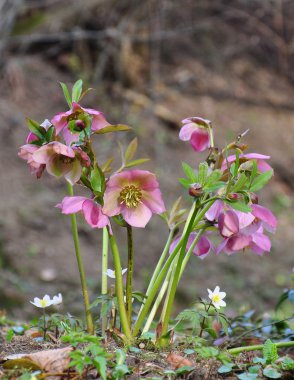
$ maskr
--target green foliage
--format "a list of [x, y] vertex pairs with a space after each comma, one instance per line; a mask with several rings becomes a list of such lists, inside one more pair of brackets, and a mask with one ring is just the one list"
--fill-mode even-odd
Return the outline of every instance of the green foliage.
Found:
[[286, 371], [294, 371], [294, 360], [289, 357], [286, 356], [282, 361], [281, 364], [281, 368]]
[[263, 356], [267, 364], [275, 363], [278, 358], [278, 356], [276, 344], [275, 344], [269, 339], [264, 343], [263, 348]]
[[61, 82], [60, 83], [61, 88], [62, 86], [63, 93], [69, 107], [70, 108], [72, 108], [72, 101], [67, 87], [65, 83]]
[[80, 99], [82, 92], [83, 81], [80, 79], [74, 83], [72, 90], [72, 102], [78, 102]]
[[280, 372], [276, 369], [272, 367], [267, 367], [263, 369], [263, 375], [267, 377], [268, 378], [273, 379], [277, 379], [282, 377], [280, 376], [282, 376]]
[[270, 180], [273, 175], [273, 170], [269, 170], [257, 176], [252, 182], [250, 187], [250, 191], [255, 192], [263, 188], [268, 181]]
[[181, 321], [188, 321], [192, 323], [193, 329], [199, 328], [200, 327], [201, 317], [198, 311], [197, 310], [185, 309], [176, 317], [176, 320]]

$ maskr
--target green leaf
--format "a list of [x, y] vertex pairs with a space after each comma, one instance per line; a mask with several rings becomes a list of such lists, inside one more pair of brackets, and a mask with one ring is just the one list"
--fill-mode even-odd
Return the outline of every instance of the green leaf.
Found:
[[263, 356], [266, 361], [267, 364], [275, 363], [278, 358], [277, 347], [275, 343], [274, 343], [269, 339], [267, 339], [265, 343], [263, 345]]
[[125, 163], [127, 163], [132, 159], [135, 154], [137, 150], [138, 144], [138, 140], [136, 136], [130, 143], [127, 148], [124, 155], [124, 159]]
[[116, 352], [116, 361], [118, 365], [120, 365], [124, 363], [125, 362], [126, 356], [125, 352], [121, 349], [117, 349]]
[[209, 186], [206, 184], [203, 188], [204, 191], [207, 192], [213, 192], [225, 186], [226, 184], [227, 183], [220, 181], [218, 181], [214, 183]]
[[9, 328], [6, 335], [6, 340], [7, 342], [11, 342], [12, 339], [15, 334], [12, 328]]
[[72, 102], [78, 102], [82, 93], [82, 91], [83, 81], [80, 79], [74, 83], [72, 90]]
[[231, 372], [234, 366], [234, 363], [228, 363], [223, 365], [218, 369], [218, 373], [222, 374], [223, 373], [227, 373]]
[[193, 366], [183, 366], [181, 367], [176, 370], [176, 374], [179, 375], [185, 374], [193, 371], [196, 368]]
[[46, 130], [42, 127], [39, 124], [39, 123], [29, 118], [26, 118], [26, 122], [28, 126], [30, 131], [35, 134], [38, 138], [42, 140], [44, 139], [44, 135], [46, 132]]
[[273, 175], [273, 170], [269, 170], [259, 175], [253, 180], [251, 185], [250, 187], [250, 191], [255, 192], [263, 188], [268, 181], [270, 180]]
[[286, 371], [293, 371], [294, 369], [294, 360], [287, 356], [286, 356], [281, 363], [282, 369]]
[[256, 160], [253, 160], [252, 163], [252, 167], [250, 179], [250, 183], [252, 183], [252, 182], [255, 178], [257, 176], [258, 170], [257, 164]]
[[184, 162], [182, 162], [182, 168], [186, 176], [191, 182], [192, 183], [194, 183], [198, 181], [197, 175], [194, 169], [186, 163]]
[[69, 93], [68, 89], [65, 83], [61, 82], [59, 82], [62, 88], [64, 96], [67, 102], [70, 109], [72, 108], [72, 103]]
[[245, 373], [242, 373], [238, 375], [237, 376], [239, 380], [257, 380], [258, 378], [258, 374], [253, 373], [249, 373], [243, 372]]
[[247, 176], [243, 173], [242, 172], [238, 179], [235, 183], [231, 188], [230, 192], [236, 193], [243, 189], [243, 188], [248, 181], [248, 180]]
[[104, 174], [97, 164], [91, 172], [91, 185], [94, 191], [101, 193], [103, 193], [105, 189], [105, 178]]
[[268, 367], [263, 370], [263, 375], [267, 377], [268, 378], [273, 379], [277, 379], [282, 377], [281, 373], [276, 370], [277, 369], [270, 367]]
[[94, 130], [94, 134], [102, 134], [114, 132], [130, 131], [132, 128], [126, 125], [120, 124], [116, 124], [118, 125], [113, 125], [107, 126], [99, 130], [95, 131]]
[[179, 178], [178, 180], [180, 184], [181, 184], [186, 188], [188, 189], [190, 187], [191, 183], [188, 179], [184, 178]]
[[203, 162], [199, 164], [198, 173], [198, 182], [203, 186], [204, 186], [206, 181], [208, 170], [208, 166], [207, 162]]
[[107, 371], [106, 373], [107, 367], [107, 362], [105, 358], [103, 357], [95, 357], [93, 360], [93, 364], [94, 364], [96, 368], [99, 372], [100, 375], [103, 380], [107, 380]]
[[228, 199], [223, 199], [223, 201], [230, 205], [233, 209], [246, 213], [251, 212], [251, 208], [247, 205], [243, 203], [239, 202], [235, 202], [227, 200]]
[[146, 162], [150, 161], [150, 159], [148, 158], [139, 158], [141, 159], [137, 159], [129, 162], [125, 165], [125, 168], [128, 168], [140, 165]]

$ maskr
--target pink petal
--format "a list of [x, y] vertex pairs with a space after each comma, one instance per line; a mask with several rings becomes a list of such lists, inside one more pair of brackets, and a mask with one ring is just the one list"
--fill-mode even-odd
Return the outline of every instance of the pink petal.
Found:
[[202, 128], [198, 128], [197, 130], [193, 132], [190, 140], [191, 144], [195, 151], [200, 152], [201, 152], [207, 149], [210, 145], [210, 139], [209, 134], [207, 129]]
[[107, 187], [105, 192], [104, 195], [104, 200], [103, 213], [108, 216], [110, 216], [119, 215], [121, 212], [122, 206], [119, 201], [120, 194], [121, 190], [120, 188], [109, 188], [107, 182]]
[[212, 245], [210, 241], [204, 236], [201, 236], [193, 251], [194, 254], [199, 257], [202, 258], [206, 257], [209, 253], [212, 247]]
[[223, 212], [224, 208], [224, 204], [223, 201], [219, 200], [216, 200], [212, 205], [209, 210], [205, 213], [205, 216], [207, 220], [212, 221], [217, 220], [221, 212]]
[[79, 141], [79, 133], [73, 133], [66, 127], [65, 127], [62, 132], [63, 137], [67, 145], [69, 145], [69, 146], [74, 143], [78, 141]]
[[229, 237], [239, 232], [239, 220], [237, 214], [233, 211], [230, 210], [225, 213], [221, 213], [218, 219], [219, 230], [222, 236], [225, 237]]
[[269, 252], [271, 248], [271, 242], [268, 236], [261, 233], [254, 233], [252, 236], [252, 242], [258, 247], [264, 251], [265, 251]]
[[138, 207], [132, 208], [123, 207], [122, 212], [124, 218], [126, 222], [130, 225], [134, 227], [137, 227], [144, 228], [149, 221], [152, 215], [151, 211], [147, 206], [142, 203], [137, 206]]
[[57, 136], [67, 125], [67, 117], [73, 113], [72, 110], [69, 110], [69, 111], [61, 113], [58, 114], [53, 117], [51, 121], [52, 124], [55, 128]]
[[206, 126], [206, 127], [211, 124], [211, 122], [210, 120], [199, 117], [188, 117], [190, 118], [183, 119], [182, 122], [184, 124], [190, 123], [194, 123], [202, 126]]
[[228, 241], [228, 238], [225, 238], [217, 247], [215, 251], [216, 255], [217, 254], [221, 253], [221, 251], [226, 251], [225, 249], [227, 245]]
[[84, 201], [82, 206], [85, 219], [89, 225], [93, 228], [102, 228], [109, 224], [109, 221], [107, 217], [103, 214], [100, 206], [95, 202], [92, 200], [88, 199]]
[[188, 141], [190, 140], [193, 133], [198, 129], [199, 129], [196, 124], [192, 123], [190, 123], [185, 125], [180, 129], [179, 136], [180, 140], [184, 141]]
[[83, 204], [87, 199], [86, 197], [78, 196], [67, 196], [63, 198], [62, 202], [56, 205], [55, 207], [60, 208], [62, 213], [68, 215], [66, 214], [71, 214], [76, 213], [82, 210]]
[[58, 154], [72, 158], [76, 157], [75, 156], [75, 153], [73, 149], [72, 148], [65, 145], [61, 143], [57, 142], [52, 142], [54, 143], [50, 143], [46, 146], [48, 146], [51, 144], [52, 144], [51, 146], [53, 150], [56, 154]]
[[161, 191], [158, 189], [153, 189], [155, 190], [145, 191], [147, 190], [142, 190], [142, 201], [152, 212], [156, 214], [160, 214], [166, 211], [166, 209], [164, 203], [162, 199]]
[[34, 133], [30, 132], [29, 133], [26, 139], [26, 144], [29, 144], [33, 142], [38, 140], [39, 139]]
[[271, 170], [272, 170], [272, 168], [269, 164], [262, 160], [257, 160], [257, 167], [260, 172], [265, 172]]
[[262, 221], [265, 228], [270, 232], [275, 232], [277, 225], [277, 220], [273, 213], [268, 209], [262, 206], [255, 204], [254, 204], [250, 207], [252, 207], [252, 212], [254, 216]]
[[243, 235], [244, 234], [239, 234], [229, 238], [228, 242], [227, 247], [230, 251], [237, 251], [241, 250], [245, 248], [250, 244], [252, 240], [251, 236]]
[[252, 214], [253, 213], [247, 212], [249, 213], [245, 213], [238, 211], [234, 211], [238, 218], [239, 222], [239, 228], [240, 230], [247, 227], [247, 226], [251, 225], [255, 218]]

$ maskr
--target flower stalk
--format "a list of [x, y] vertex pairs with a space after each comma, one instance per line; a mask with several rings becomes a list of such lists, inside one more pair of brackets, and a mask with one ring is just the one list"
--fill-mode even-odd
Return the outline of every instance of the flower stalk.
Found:
[[133, 235], [132, 228], [133, 227], [128, 224], [127, 225], [127, 233], [128, 255], [128, 259], [126, 287], [126, 306], [129, 325], [131, 326], [132, 316], [132, 294], [133, 284], [134, 262], [134, 252]]
[[[104, 227], [103, 230], [102, 254], [102, 265], [101, 286], [101, 292], [102, 296], [106, 296], [108, 291], [108, 281], [107, 277], [108, 261], [108, 241], [109, 243], [108, 236], [108, 232], [106, 227]], [[107, 316], [103, 316], [103, 307], [107, 301], [103, 301], [102, 304], [101, 312], [102, 336], [105, 336], [106, 327], [107, 323]]]
[[[88, 291], [87, 286], [85, 273], [81, 253], [78, 234], [76, 215], [72, 213], [71, 220], [72, 232], [74, 243], [76, 256], [80, 278], [81, 283], [84, 302], [85, 315], [86, 317], [87, 330], [89, 334], [94, 334], [94, 326], [92, 314], [90, 308], [90, 304]], [[72, 185], [68, 183], [68, 192], [70, 196], [73, 196], [73, 189]]]

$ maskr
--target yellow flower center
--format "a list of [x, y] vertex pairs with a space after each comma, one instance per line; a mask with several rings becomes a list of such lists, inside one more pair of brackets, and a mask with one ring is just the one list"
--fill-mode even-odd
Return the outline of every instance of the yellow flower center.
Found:
[[121, 190], [119, 200], [121, 204], [123, 203], [129, 208], [133, 208], [137, 207], [140, 202], [141, 202], [142, 194], [140, 190], [136, 186], [132, 185], [128, 186], [126, 186]]
[[43, 299], [41, 299], [40, 302], [41, 307], [43, 307], [43, 308], [47, 306], [48, 305], [48, 301]]
[[221, 300], [219, 295], [217, 294], [215, 295], [213, 295], [212, 300], [214, 303], [219, 303]]
[[76, 120], [80, 119], [80, 115], [84, 114], [80, 111], [77, 111], [73, 113], [67, 117], [67, 121], [70, 122], [68, 121]]

